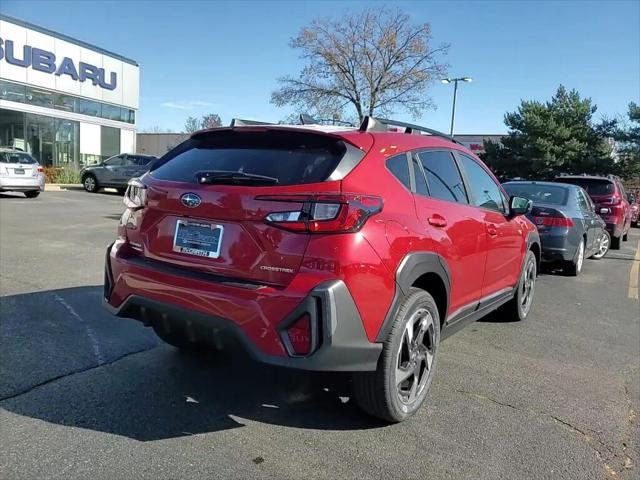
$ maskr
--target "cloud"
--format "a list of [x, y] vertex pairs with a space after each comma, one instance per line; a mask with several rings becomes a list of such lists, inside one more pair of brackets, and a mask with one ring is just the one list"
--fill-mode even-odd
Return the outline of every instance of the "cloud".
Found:
[[171, 101], [162, 103], [161, 106], [166, 108], [184, 110], [192, 110], [197, 109], [203, 107], [212, 107], [218, 105], [212, 102], [202, 101], [196, 101], [190, 100], [188, 101]]

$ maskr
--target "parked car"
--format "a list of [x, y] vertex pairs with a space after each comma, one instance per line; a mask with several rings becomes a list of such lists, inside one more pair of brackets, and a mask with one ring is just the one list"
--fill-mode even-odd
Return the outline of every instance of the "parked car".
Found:
[[[366, 117], [360, 128], [309, 125], [297, 126], [267, 125], [218, 128], [199, 132], [161, 158], [149, 173], [130, 182], [124, 200], [127, 208], [119, 224], [117, 239], [107, 250], [104, 295], [106, 307], [116, 315], [136, 319], [153, 328], [161, 339], [179, 348], [224, 344], [225, 334], [239, 339], [251, 356], [267, 363], [299, 369], [354, 372], [354, 397], [366, 412], [391, 422], [403, 421], [422, 405], [435, 371], [441, 339], [501, 306], [504, 318], [523, 321], [531, 312], [540, 252], [539, 235], [534, 225], [524, 217], [532, 203], [524, 198], [509, 198], [486, 166], [470, 151], [447, 136], [421, 127]], [[391, 124], [404, 132], [387, 132]]]
[[107, 187], [116, 188], [120, 193], [124, 193], [126, 189], [128, 181], [132, 178], [140, 176], [149, 170], [157, 157], [149, 155], [137, 154], [121, 154], [112, 157], [99, 164], [83, 168], [80, 173], [81, 181], [85, 190], [92, 193], [98, 192], [102, 188]]
[[0, 192], [14, 191], [15, 192], [23, 192], [27, 198], [36, 198], [45, 187], [45, 179], [43, 168], [33, 156], [21, 150], [9, 147], [0, 147]]
[[599, 259], [605, 256], [610, 246], [610, 237], [603, 219], [597, 214], [595, 205], [583, 188], [575, 185], [548, 182], [526, 181], [516, 181], [502, 184], [509, 195], [527, 198], [533, 202], [533, 209], [527, 216], [538, 228], [542, 250], [542, 260], [546, 262], [560, 263], [566, 274], [576, 276], [581, 272], [585, 258]]
[[628, 198], [630, 205], [630, 210], [631, 222], [632, 226], [636, 227], [640, 227], [640, 206], [638, 202], [638, 199], [635, 194], [629, 192]]
[[577, 185], [585, 189], [595, 204], [597, 213], [603, 218], [606, 223], [607, 229], [611, 236], [611, 249], [620, 249], [621, 240], [626, 241], [628, 232], [631, 224], [631, 211], [625, 190], [618, 178], [613, 176], [564, 175], [556, 178], [555, 181], [565, 183]]

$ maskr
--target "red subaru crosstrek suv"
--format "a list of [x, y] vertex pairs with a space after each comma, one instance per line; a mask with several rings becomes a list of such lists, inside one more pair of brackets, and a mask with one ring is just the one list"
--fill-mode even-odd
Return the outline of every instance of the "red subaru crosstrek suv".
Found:
[[229, 336], [239, 340], [253, 357], [266, 363], [299, 369], [354, 372], [354, 397], [366, 412], [391, 422], [402, 421], [420, 408], [432, 380], [441, 339], [501, 306], [506, 317], [520, 321], [530, 313], [541, 247], [536, 229], [523, 215], [532, 207], [528, 199], [509, 198], [489, 170], [474, 154], [442, 133], [408, 124], [366, 117], [361, 127], [254, 125], [235, 120], [230, 127], [200, 131], [161, 158], [151, 171], [129, 185], [116, 240], [107, 250], [104, 294], [106, 307], [118, 316], [136, 319], [153, 328], [161, 339], [181, 349], [207, 345], [219, 348]]

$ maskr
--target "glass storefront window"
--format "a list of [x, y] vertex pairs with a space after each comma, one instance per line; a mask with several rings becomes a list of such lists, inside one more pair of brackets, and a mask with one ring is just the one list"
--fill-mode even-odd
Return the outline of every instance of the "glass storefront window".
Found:
[[4, 80], [0, 80], [0, 99], [40, 106], [97, 117], [133, 124], [135, 123], [135, 110], [115, 106], [81, 98], [70, 95], [55, 93], [45, 89], [28, 87], [27, 86]]
[[80, 99], [78, 102], [78, 113], [86, 115], [94, 116], [98, 117], [101, 116], [101, 107], [100, 103], [90, 100]]
[[106, 104], [102, 104], [102, 118], [118, 121], [122, 120], [121, 119], [121, 111], [120, 107], [115, 106]]
[[17, 102], [24, 103], [25, 101], [25, 96], [26, 88], [25, 86], [2, 80], [0, 80], [0, 99]]
[[44, 107], [53, 108], [53, 94], [45, 90], [37, 89], [38, 88], [26, 87], [26, 103], [38, 106]]
[[77, 99], [73, 96], [61, 94], [55, 94], [55, 108], [61, 110], [72, 112], [77, 112]]
[[11, 147], [26, 150], [24, 125], [25, 121], [25, 113], [2, 109], [0, 109], [0, 146]]
[[45, 116], [32, 114], [26, 114], [26, 151], [36, 158], [41, 165], [48, 166], [53, 165], [54, 157], [54, 118]]
[[55, 164], [72, 166], [78, 168], [79, 132], [79, 122], [60, 119], [55, 119]]

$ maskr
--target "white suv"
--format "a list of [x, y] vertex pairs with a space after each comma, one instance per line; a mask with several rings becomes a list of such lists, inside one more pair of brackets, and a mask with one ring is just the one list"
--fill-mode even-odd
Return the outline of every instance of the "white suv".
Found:
[[12, 148], [0, 148], [0, 192], [11, 191], [23, 192], [27, 198], [35, 198], [44, 190], [45, 182], [45, 177], [43, 171], [43, 167], [28, 153]]

